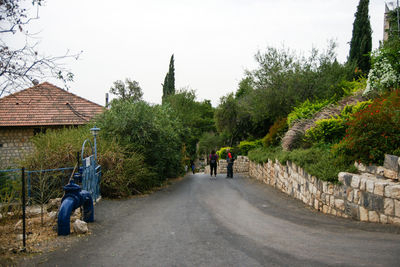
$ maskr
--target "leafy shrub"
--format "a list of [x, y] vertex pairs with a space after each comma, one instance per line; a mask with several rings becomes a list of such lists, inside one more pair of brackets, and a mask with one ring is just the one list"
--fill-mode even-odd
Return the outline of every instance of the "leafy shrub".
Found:
[[287, 130], [288, 129], [287, 118], [283, 118], [276, 121], [275, 122], [270, 128], [268, 133], [262, 140], [264, 146], [266, 147], [279, 145], [280, 142], [284, 134]]
[[127, 197], [133, 194], [142, 193], [149, 190], [153, 187], [160, 185], [160, 181], [155, 173], [151, 172], [149, 167], [144, 162], [142, 155], [135, 153], [124, 153], [123, 149], [115, 143], [111, 143], [108, 147], [108, 149], [102, 153], [99, 158], [101, 165], [102, 163], [103, 172], [101, 184], [101, 192], [103, 196], [113, 198]]
[[346, 80], [343, 80], [337, 85], [340, 91], [337, 96], [338, 97], [343, 97], [352, 95], [357, 92], [365, 89], [367, 80], [363, 77], [362, 77], [357, 80], [350, 81]]
[[[160, 180], [158, 176], [154, 174], [149, 166], [143, 162], [143, 157], [139, 153], [129, 152], [126, 149], [115, 142], [104, 137], [101, 129], [98, 139], [98, 161], [102, 168], [101, 193], [103, 197], [124, 197], [148, 190], [155, 185], [160, 185]], [[77, 152], [80, 152], [83, 141], [87, 138], [91, 138], [90, 130], [91, 125], [74, 128], [67, 128], [47, 131], [46, 133], [35, 136], [32, 140], [36, 147], [35, 152], [27, 156], [21, 164], [32, 170], [50, 169], [75, 166]], [[84, 155], [91, 153], [91, 151], [86, 151]]]
[[101, 134], [106, 140], [115, 140], [120, 146], [125, 148], [126, 152], [137, 152], [144, 156], [144, 161], [148, 166], [152, 166], [152, 171], [156, 172], [158, 176], [161, 180], [171, 177], [176, 177], [183, 173], [182, 156], [183, 138], [185, 131], [181, 122], [174, 114], [168, 106], [153, 106], [143, 102], [132, 103], [125, 101], [119, 101], [112, 104], [111, 109], [103, 113], [98, 122], [99, 127], [102, 129]]
[[220, 160], [221, 159], [226, 159], [227, 157], [227, 152], [228, 148], [230, 150], [232, 150], [232, 147], [222, 147], [221, 149], [216, 152]]
[[315, 143], [336, 143], [344, 136], [346, 127], [343, 119], [339, 118], [331, 118], [329, 119], [324, 119], [317, 121], [315, 126], [306, 131], [304, 138], [306, 142]]
[[330, 152], [330, 145], [317, 145], [307, 149], [297, 149], [290, 152], [284, 151], [279, 147], [271, 148], [259, 148], [249, 152], [249, 159], [259, 163], [264, 163], [269, 159], [274, 161], [276, 158], [281, 164], [285, 164], [288, 160], [303, 168], [310, 174], [322, 180], [333, 182], [338, 182], [338, 173], [343, 171], [354, 172], [355, 170], [353, 164], [346, 162], [338, 162], [334, 156]]
[[359, 102], [357, 104], [345, 106], [340, 115], [335, 118], [324, 119], [317, 121], [315, 126], [306, 131], [304, 138], [304, 142], [313, 144], [320, 143], [332, 144], [337, 143], [345, 136], [345, 132], [347, 128], [346, 122], [356, 113], [364, 109], [372, 103], [372, 99], [367, 101]]
[[335, 145], [333, 151], [334, 155], [341, 157], [346, 161], [353, 161], [358, 160], [366, 164], [372, 163], [381, 164], [383, 163], [385, 153], [390, 154], [400, 146], [400, 89], [376, 99], [368, 106], [364, 109], [355, 113], [348, 123], [348, 128], [346, 131], [346, 136], [341, 140], [339, 144]]
[[[52, 169], [64, 167], [70, 167], [75, 165], [77, 160], [77, 152], [81, 152], [82, 144], [85, 139], [92, 138], [90, 131], [91, 126], [90, 125], [74, 128], [67, 128], [48, 130], [44, 133], [39, 134], [33, 137], [31, 140], [36, 148], [34, 152], [27, 156], [20, 164], [31, 170]], [[92, 153], [88, 149], [85, 153]]]
[[241, 141], [238, 146], [237, 150], [237, 154], [243, 155], [247, 155], [249, 150], [251, 150], [255, 148], [263, 146], [262, 145], [262, 141], [260, 140], [257, 140], [253, 141]]
[[315, 114], [325, 107], [333, 102], [332, 100], [317, 100], [313, 102], [307, 99], [307, 100], [298, 106], [294, 108], [292, 112], [288, 115], [287, 122], [290, 127], [296, 120], [311, 118]]
[[344, 119], [349, 119], [351, 115], [352, 115], [364, 109], [371, 104], [372, 104], [372, 100], [367, 100], [369, 101], [363, 101], [353, 105], [346, 105], [341, 112], [340, 117]]

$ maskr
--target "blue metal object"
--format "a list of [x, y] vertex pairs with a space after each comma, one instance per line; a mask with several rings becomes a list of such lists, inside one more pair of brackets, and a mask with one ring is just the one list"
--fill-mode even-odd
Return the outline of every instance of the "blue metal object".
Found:
[[86, 222], [94, 222], [94, 215], [93, 200], [91, 196], [90, 192], [81, 189], [81, 187], [71, 181], [70, 183], [64, 186], [65, 194], [62, 200], [58, 216], [58, 235], [70, 235], [70, 217], [73, 211], [79, 207], [83, 205], [83, 220]]
[[[82, 162], [82, 169], [80, 169], [82, 174], [82, 188], [90, 192], [95, 203], [100, 196], [100, 188], [101, 170], [101, 166], [96, 164], [95, 154], [93, 148], [92, 144], [89, 139], [86, 139], [82, 146], [81, 158]], [[92, 155], [88, 156], [89, 157], [84, 158], [84, 150], [87, 143], [90, 145], [92, 151]]]

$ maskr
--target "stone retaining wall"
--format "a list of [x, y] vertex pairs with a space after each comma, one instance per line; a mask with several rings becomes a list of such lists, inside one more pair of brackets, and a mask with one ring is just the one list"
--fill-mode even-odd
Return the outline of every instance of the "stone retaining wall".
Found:
[[[248, 173], [249, 171], [249, 160], [247, 157], [243, 156], [238, 156], [233, 165], [233, 173]], [[227, 161], [225, 160], [219, 160], [219, 164], [217, 167], [217, 174], [223, 173], [227, 173]], [[204, 173], [209, 174], [210, 174], [210, 167], [208, 164], [206, 167], [205, 165]]]
[[[363, 221], [396, 224], [400, 225], [400, 183], [395, 180], [386, 178], [379, 175], [386, 173], [380, 167], [374, 168], [375, 171], [379, 169], [381, 170], [380, 174], [374, 174], [369, 173], [355, 174], [341, 172], [338, 178], [341, 184], [334, 184], [321, 180], [316, 177], [310, 175], [301, 168], [290, 162], [283, 165], [278, 162], [269, 160], [267, 163], [259, 164], [252, 162], [249, 163], [249, 175], [288, 194], [302, 201], [308, 205], [323, 213]], [[396, 165], [397, 170], [396, 175], [398, 180], [400, 165]], [[361, 170], [364, 166], [356, 166]], [[394, 172], [388, 172], [391, 176]]]

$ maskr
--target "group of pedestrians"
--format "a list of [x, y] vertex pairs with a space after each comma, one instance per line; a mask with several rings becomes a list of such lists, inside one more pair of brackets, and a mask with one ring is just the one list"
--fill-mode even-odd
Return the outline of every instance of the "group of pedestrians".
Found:
[[[218, 159], [218, 155], [216, 153], [214, 149], [209, 156], [210, 168], [211, 177], [212, 177], [214, 173], [215, 179], [217, 175], [217, 167], [219, 163]], [[227, 149], [227, 159], [226, 157], [227, 163], [227, 177], [225, 178], [233, 178], [233, 165], [234, 159], [229, 149]]]

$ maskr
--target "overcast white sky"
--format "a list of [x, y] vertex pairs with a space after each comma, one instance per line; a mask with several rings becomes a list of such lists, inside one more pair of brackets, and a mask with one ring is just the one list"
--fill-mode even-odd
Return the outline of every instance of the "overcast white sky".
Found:
[[[335, 39], [339, 45], [337, 51], [339, 61], [344, 62], [348, 54], [354, 16], [359, 0], [162, 0], [115, 0], [111, 1], [91, 0], [49, 0], [40, 10], [40, 20], [34, 22], [33, 26], [41, 31], [41, 50], [50, 55], [61, 55], [68, 49], [73, 52], [83, 51], [79, 61], [70, 61], [70, 67], [75, 76], [70, 91], [97, 103], [104, 105], [105, 94], [116, 80], [128, 78], [138, 81], [144, 93], [144, 99], [151, 103], [160, 103], [162, 92], [161, 84], [168, 70], [170, 56], [175, 53], [175, 70], [176, 88], [189, 87], [195, 90], [199, 100], [210, 99], [214, 106], [218, 105], [220, 97], [236, 90], [238, 83], [244, 75], [244, 70], [256, 67], [254, 56], [256, 52], [270, 46], [280, 47], [284, 46], [307, 54], [313, 47], [325, 49], [329, 39]], [[373, 48], [377, 47], [383, 35], [384, 0], [371, 0], [369, 9], [373, 36]], [[63, 83], [51, 81], [61, 87]]]

